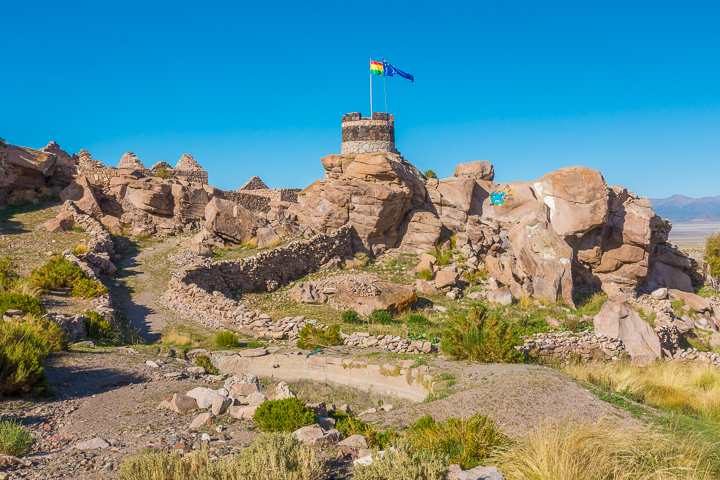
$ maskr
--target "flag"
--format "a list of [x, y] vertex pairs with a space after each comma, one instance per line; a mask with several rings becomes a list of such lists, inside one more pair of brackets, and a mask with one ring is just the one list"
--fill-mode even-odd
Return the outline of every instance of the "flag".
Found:
[[371, 70], [371, 74], [379, 75], [383, 75], [383, 63], [377, 62], [371, 60], [370, 68]]
[[393, 66], [386, 61], [383, 60], [382, 73], [386, 76], [392, 76], [396, 74], [406, 79], [408, 79], [412, 82], [414, 82], [414, 78], [413, 76], [398, 69]]

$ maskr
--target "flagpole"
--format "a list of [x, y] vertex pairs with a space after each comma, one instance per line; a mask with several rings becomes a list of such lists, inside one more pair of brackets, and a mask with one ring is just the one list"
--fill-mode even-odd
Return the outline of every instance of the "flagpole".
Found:
[[384, 55], [382, 59], [383, 61], [383, 87], [384, 91], [385, 107], [386, 112], [385, 112], [387, 115], [387, 99], [386, 88], [386, 84], [385, 68]]
[[[372, 119], [372, 70], [371, 68], [370, 75], [370, 101], [371, 109], [370, 116]], [[372, 65], [372, 59], [370, 59], [371, 63], [371, 67]]]

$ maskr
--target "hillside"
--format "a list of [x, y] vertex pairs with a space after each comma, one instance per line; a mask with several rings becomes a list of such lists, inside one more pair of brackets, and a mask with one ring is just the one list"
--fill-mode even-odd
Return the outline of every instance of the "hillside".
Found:
[[720, 195], [713, 197], [693, 198], [677, 194], [675, 195], [661, 199], [650, 199], [654, 209], [659, 215], [673, 222], [716, 222], [720, 220]]

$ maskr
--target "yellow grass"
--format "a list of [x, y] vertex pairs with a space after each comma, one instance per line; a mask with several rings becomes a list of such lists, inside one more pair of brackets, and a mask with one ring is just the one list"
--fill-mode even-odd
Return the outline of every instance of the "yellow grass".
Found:
[[257, 237], [254, 237], [249, 240], [241, 245], [243, 247], [249, 249], [253, 249], [257, 248], [258, 244], [258, 240]]
[[8, 293], [11, 294], [22, 294], [27, 295], [37, 300], [40, 300], [43, 291], [38, 287], [28, 278], [20, 278], [14, 282], [4, 281], [0, 281], [0, 294]]
[[271, 249], [276, 247], [282, 243], [282, 239], [280, 237], [276, 237], [269, 243], [263, 246], [266, 248]]
[[635, 366], [625, 362], [597, 365], [569, 365], [563, 369], [568, 373], [587, 382], [607, 387], [614, 391], [625, 393], [634, 399], [656, 407], [663, 408], [682, 413], [698, 414], [709, 420], [720, 423], [720, 369], [708, 365], [691, 363], [683, 364], [672, 362], [657, 362], [647, 367]]
[[718, 465], [711, 451], [695, 437], [673, 434], [667, 435], [625, 426], [614, 426], [603, 420], [596, 423], [582, 425], [545, 423], [539, 425], [505, 449], [501, 450], [485, 463], [495, 466], [509, 479], [522, 480], [706, 480], [716, 478]]
[[161, 343], [168, 345], [173, 345], [179, 347], [190, 349], [198, 347], [199, 343], [195, 341], [191, 338], [189, 334], [184, 333], [174, 330], [168, 330], [162, 334], [161, 339]]
[[519, 305], [526, 309], [527, 309], [533, 306], [533, 302], [532, 298], [528, 295], [529, 296], [523, 296], [518, 299]]
[[79, 243], [75, 246], [73, 250], [73, 254], [77, 256], [81, 255], [86, 254], [90, 251], [86, 243], [84, 241]]

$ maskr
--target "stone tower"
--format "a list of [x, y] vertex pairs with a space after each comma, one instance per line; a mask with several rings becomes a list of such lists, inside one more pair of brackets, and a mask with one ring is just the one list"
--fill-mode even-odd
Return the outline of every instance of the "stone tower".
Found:
[[359, 112], [345, 114], [342, 118], [342, 135], [341, 154], [356, 154], [365, 153], [386, 152], [399, 154], [395, 147], [394, 124], [394, 116], [386, 113], [372, 113], [372, 118], [362, 117]]

